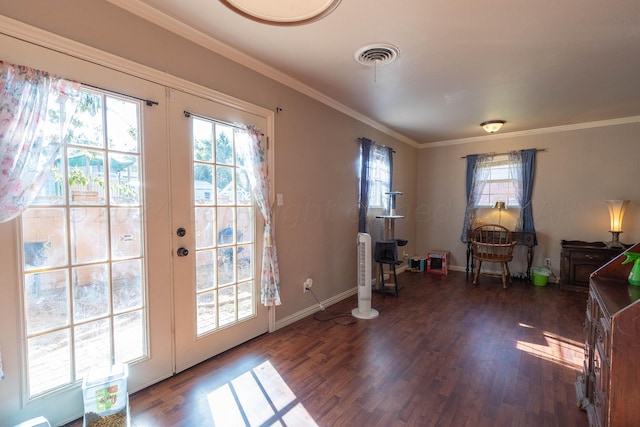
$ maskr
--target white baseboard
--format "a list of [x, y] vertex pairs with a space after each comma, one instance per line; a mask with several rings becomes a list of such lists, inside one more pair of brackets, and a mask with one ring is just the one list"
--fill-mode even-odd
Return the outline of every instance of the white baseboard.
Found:
[[[276, 321], [275, 329], [277, 330], [304, 318], [320, 310], [318, 303], [312, 306], [295, 313], [282, 319]], [[321, 301], [322, 306], [327, 307], [345, 299], [353, 295], [357, 294], [357, 286], [350, 289], [325, 300]]]

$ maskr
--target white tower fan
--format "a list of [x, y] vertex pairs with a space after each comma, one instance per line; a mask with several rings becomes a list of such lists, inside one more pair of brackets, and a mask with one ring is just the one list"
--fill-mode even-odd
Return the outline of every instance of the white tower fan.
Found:
[[377, 310], [371, 308], [372, 291], [371, 262], [371, 236], [365, 233], [358, 233], [357, 242], [357, 280], [358, 302], [358, 307], [352, 310], [352, 315], [357, 318], [362, 319], [372, 319], [378, 317], [379, 313]]

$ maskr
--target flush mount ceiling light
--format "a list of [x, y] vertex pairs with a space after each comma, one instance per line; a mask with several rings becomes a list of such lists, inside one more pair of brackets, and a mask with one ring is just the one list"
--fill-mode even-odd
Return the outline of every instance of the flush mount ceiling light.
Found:
[[274, 25], [299, 25], [309, 23], [315, 21], [324, 17], [331, 13], [339, 4], [342, 0], [272, 0], [268, 1], [262, 0], [219, 0], [224, 4], [231, 9], [245, 17], [262, 23]]
[[486, 121], [480, 124], [481, 127], [487, 132], [491, 134], [495, 133], [495, 132], [499, 131], [506, 122], [507, 121], [501, 120], [489, 120], [491, 121]]

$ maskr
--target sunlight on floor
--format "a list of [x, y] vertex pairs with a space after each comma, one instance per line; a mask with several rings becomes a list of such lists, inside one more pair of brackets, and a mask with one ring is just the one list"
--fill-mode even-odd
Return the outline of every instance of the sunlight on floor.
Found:
[[318, 426], [275, 369], [270, 362], [267, 361], [240, 375], [207, 395], [212, 417], [216, 426]]
[[[541, 331], [542, 336], [547, 344], [539, 344], [523, 341], [517, 341], [516, 348], [531, 355], [578, 371], [582, 371], [582, 363], [584, 358], [583, 343], [575, 341], [547, 331]], [[524, 328], [535, 329], [535, 327], [520, 322], [519, 326]]]

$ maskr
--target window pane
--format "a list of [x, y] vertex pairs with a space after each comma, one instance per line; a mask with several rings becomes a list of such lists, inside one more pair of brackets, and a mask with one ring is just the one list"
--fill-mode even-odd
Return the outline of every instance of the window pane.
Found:
[[114, 317], [114, 334], [115, 356], [115, 363], [119, 364], [138, 359], [146, 355], [145, 348], [145, 326], [142, 309]]
[[248, 208], [239, 207], [237, 210], [237, 239], [238, 243], [247, 243], [252, 242], [254, 238], [253, 233], [253, 220], [252, 216], [253, 210], [252, 208]]
[[233, 139], [233, 127], [221, 125], [216, 125], [215, 129], [216, 131], [216, 162], [222, 164], [233, 164], [233, 160], [234, 156], [232, 143]]
[[213, 171], [213, 167], [209, 165], [195, 164], [194, 167], [194, 179], [195, 201], [196, 205], [214, 205]]
[[110, 328], [108, 320], [102, 319], [97, 321], [81, 325], [74, 328], [75, 355], [76, 359], [76, 378], [83, 378], [91, 369], [105, 369], [111, 366], [110, 333]]
[[73, 149], [69, 151], [67, 160], [68, 164], [68, 184], [71, 204], [94, 205], [105, 203], [105, 178], [104, 174], [105, 166], [105, 161], [104, 152], [93, 150], [85, 150]]
[[22, 225], [23, 257], [25, 270], [36, 268], [47, 268], [58, 267], [66, 265], [68, 256], [66, 233], [66, 208], [29, 208], [21, 216]]
[[141, 215], [141, 208], [111, 208], [111, 255], [113, 259], [119, 259], [137, 257], [142, 256], [142, 244], [141, 237], [142, 227], [140, 215]]
[[197, 334], [203, 334], [217, 328], [217, 315], [216, 292], [212, 291], [197, 295], [197, 313], [198, 318], [197, 327]]
[[221, 327], [231, 323], [236, 320], [236, 294], [235, 296], [236, 286], [229, 286], [218, 291], [219, 301], [219, 323]]
[[238, 281], [247, 280], [253, 277], [253, 264], [252, 260], [253, 254], [253, 245], [241, 245], [243, 246], [238, 246], [237, 251], [238, 256], [237, 259]]
[[215, 220], [215, 208], [207, 208], [195, 207], [195, 222], [196, 228], [195, 232], [196, 242], [196, 248], [199, 249], [213, 247], [216, 241], [215, 237], [216, 233]]
[[115, 205], [138, 205], [140, 202], [140, 182], [138, 173], [139, 171], [139, 156], [133, 155], [109, 154], [109, 168], [110, 172], [109, 176], [110, 202]]
[[213, 162], [213, 123], [195, 118], [194, 117], [193, 124], [194, 152], [194, 160], [205, 162]]
[[233, 168], [224, 166], [216, 166], [217, 205], [235, 205], [235, 185]]
[[45, 272], [25, 275], [25, 287], [24, 291], [26, 324], [26, 330], [28, 335], [34, 334], [68, 325], [70, 320], [69, 283], [67, 274], [67, 270], [55, 270]]
[[235, 270], [234, 263], [235, 247], [224, 247], [219, 249], [218, 250], [218, 258], [217, 269], [218, 273], [217, 277], [217, 281], [220, 286], [232, 283], [235, 281]]
[[251, 282], [246, 282], [238, 284], [238, 318], [240, 319], [245, 318], [253, 314], [253, 307], [254, 303], [253, 294], [253, 287]]
[[106, 208], [72, 208], [70, 211], [70, 229], [72, 262], [75, 264], [102, 261], [106, 261], [108, 255], [107, 212]]
[[237, 169], [236, 180], [236, 187], [237, 205], [252, 205], [252, 197], [251, 186], [245, 169]]
[[79, 104], [71, 122], [70, 131], [68, 142], [72, 142], [76, 145], [82, 145], [104, 148], [104, 131], [102, 117], [103, 100], [100, 94], [83, 91]]
[[138, 144], [139, 132], [138, 125], [139, 121], [138, 112], [138, 104], [130, 101], [112, 97], [106, 97], [107, 113], [107, 132], [109, 149], [118, 151], [129, 152], [139, 152]]
[[70, 332], [68, 328], [64, 330], [28, 339], [27, 341], [28, 365], [29, 395], [35, 395], [71, 382], [71, 361]]
[[140, 259], [118, 262], [113, 263], [112, 268], [113, 304], [113, 313], [120, 313], [124, 311], [143, 307], [144, 301], [144, 291], [143, 280], [142, 263]]
[[109, 314], [110, 301], [109, 288], [109, 276], [106, 264], [95, 265], [73, 268], [74, 321], [81, 321], [98, 318]]
[[201, 291], [215, 288], [216, 284], [216, 250], [209, 250], [205, 251], [198, 251], [196, 254], [196, 263], [197, 267], [196, 276], [196, 287], [198, 291]]
[[235, 219], [235, 208], [230, 208], [225, 207], [223, 208], [217, 208], [217, 229], [218, 245], [227, 245], [232, 244], [236, 242], [235, 233], [234, 231], [235, 227], [234, 221]]

